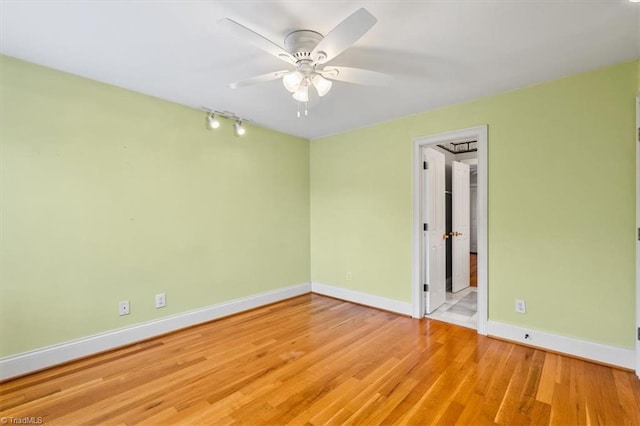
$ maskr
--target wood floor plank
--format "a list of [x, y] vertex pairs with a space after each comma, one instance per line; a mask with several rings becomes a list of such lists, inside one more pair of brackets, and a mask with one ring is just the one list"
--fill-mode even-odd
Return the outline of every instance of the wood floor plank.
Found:
[[559, 356], [555, 354], [547, 354], [544, 358], [543, 370], [540, 376], [540, 380], [536, 396], [536, 400], [551, 405], [553, 396], [555, 384], [557, 383], [556, 378], [556, 374]]
[[[612, 369], [612, 373], [614, 377], [616, 391], [619, 403], [623, 407], [640, 407], [640, 380], [636, 380], [636, 378], [623, 371]], [[623, 422], [620, 424], [629, 425], [640, 425], [640, 410], [623, 410]]]
[[173, 424], [268, 424], [317, 425], [376, 424], [571, 425], [577, 424], [640, 425], [640, 380], [632, 373], [477, 335], [475, 331], [427, 319], [418, 320], [317, 295], [309, 294], [100, 354], [0, 384], [0, 418], [42, 417], [45, 424]]

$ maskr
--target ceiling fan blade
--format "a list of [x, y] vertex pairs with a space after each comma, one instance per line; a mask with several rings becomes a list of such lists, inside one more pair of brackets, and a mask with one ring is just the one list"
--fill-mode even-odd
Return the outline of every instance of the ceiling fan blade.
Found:
[[311, 56], [317, 63], [326, 63], [340, 54], [358, 40], [373, 27], [377, 20], [372, 14], [362, 7], [352, 14], [340, 23], [323, 38], [323, 39], [314, 49]]
[[227, 18], [224, 18], [217, 21], [219, 26], [225, 28], [228, 32], [245, 41], [288, 63], [295, 64], [296, 62], [292, 55], [280, 46], [259, 34], [231, 19]]
[[318, 72], [324, 77], [328, 79], [341, 81], [365, 85], [384, 86], [389, 84], [393, 81], [393, 77], [387, 74], [363, 69], [339, 66], [328, 66]]
[[289, 70], [282, 70], [278, 71], [272, 72], [266, 74], [260, 75], [247, 79], [236, 82], [229, 84], [229, 88], [235, 89], [241, 87], [262, 83], [274, 80], [279, 79], [286, 74], [290, 72]]

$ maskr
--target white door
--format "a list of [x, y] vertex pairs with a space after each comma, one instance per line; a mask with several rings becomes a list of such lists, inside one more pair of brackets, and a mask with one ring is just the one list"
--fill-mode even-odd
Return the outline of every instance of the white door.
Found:
[[468, 164], [462, 163], [454, 160], [452, 163], [452, 291], [457, 292], [469, 286], [470, 284], [470, 169]]
[[445, 203], [445, 155], [430, 148], [424, 148], [423, 153], [423, 160], [427, 168], [423, 170], [423, 200], [422, 209], [424, 216], [423, 221], [426, 226], [426, 231], [423, 226], [423, 251], [424, 255], [423, 264], [423, 283], [428, 285], [425, 297], [425, 306], [426, 314], [430, 314], [445, 302], [446, 290], [446, 248], [445, 241], [447, 237], [446, 232]]

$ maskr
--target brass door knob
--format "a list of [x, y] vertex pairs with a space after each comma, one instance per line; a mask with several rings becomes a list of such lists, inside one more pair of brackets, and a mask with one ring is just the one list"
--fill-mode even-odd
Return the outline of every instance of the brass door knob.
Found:
[[445, 233], [445, 234], [442, 235], [442, 239], [445, 240], [449, 238], [449, 235]]
[[453, 231], [453, 235], [455, 236], [459, 236], [464, 235], [460, 232], [455, 231], [454, 233]]

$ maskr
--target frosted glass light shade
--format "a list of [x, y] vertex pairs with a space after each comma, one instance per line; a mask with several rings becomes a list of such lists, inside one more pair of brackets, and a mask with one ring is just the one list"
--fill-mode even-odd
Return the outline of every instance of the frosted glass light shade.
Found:
[[284, 75], [282, 79], [283, 84], [286, 89], [291, 92], [295, 93], [303, 79], [303, 75], [298, 71], [294, 71]]
[[307, 102], [309, 101], [308, 92], [308, 86], [306, 85], [300, 85], [293, 95], [294, 99], [300, 102]]
[[312, 78], [312, 82], [317, 91], [319, 95], [319, 96], [323, 96], [328, 93], [332, 86], [332, 82], [331, 81], [324, 78], [321, 75], [317, 74]]

